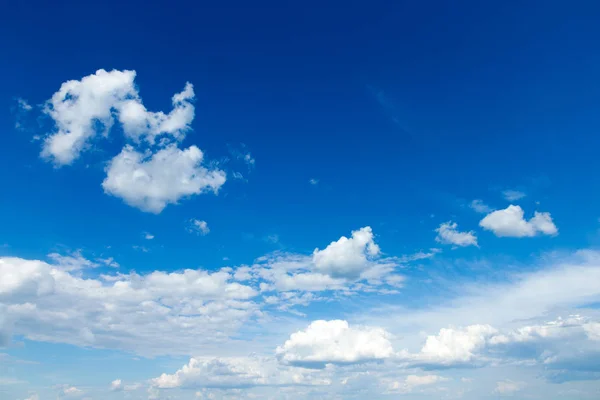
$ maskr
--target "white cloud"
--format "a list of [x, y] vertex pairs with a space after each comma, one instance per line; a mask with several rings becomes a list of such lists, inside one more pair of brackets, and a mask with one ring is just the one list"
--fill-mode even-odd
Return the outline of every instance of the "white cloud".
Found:
[[123, 383], [124, 382], [120, 379], [115, 379], [117, 380], [112, 381], [110, 385], [110, 390], [114, 392], [126, 391], [133, 391], [138, 389], [141, 388], [141, 384], [137, 383], [127, 385]]
[[352, 238], [342, 236], [338, 241], [330, 243], [324, 250], [315, 249], [313, 253], [313, 262], [315, 266], [315, 271], [323, 273], [335, 278], [344, 277], [342, 278], [358, 276], [370, 266], [370, 259], [379, 255], [380, 251], [379, 247], [374, 241], [374, 236], [371, 228], [367, 226], [352, 232]]
[[280, 360], [285, 363], [299, 365], [308, 365], [332, 363], [357, 363], [388, 358], [393, 355], [393, 349], [390, 341], [391, 335], [386, 331], [380, 328], [362, 327], [352, 327], [344, 320], [319, 320], [313, 322], [304, 330], [293, 333], [285, 343], [276, 349], [276, 353]]
[[194, 96], [193, 86], [187, 82], [183, 91], [172, 96], [173, 108], [170, 113], [147, 111], [134, 84], [135, 71], [112, 71], [98, 70], [95, 74], [63, 83], [61, 87], [46, 104], [44, 112], [54, 120], [58, 130], [45, 138], [41, 156], [53, 161], [58, 166], [70, 164], [79, 157], [81, 152], [90, 146], [91, 139], [98, 135], [101, 130], [106, 137], [116, 120], [121, 123], [125, 137], [137, 145], [150, 145], [152, 150], [141, 151], [128, 144], [110, 161], [106, 170], [107, 175], [102, 184], [105, 193], [121, 198], [128, 204], [147, 212], [159, 213], [169, 204], [175, 204], [182, 198], [210, 191], [217, 192], [227, 178], [222, 170], [202, 166], [203, 152], [194, 145], [182, 150], [177, 145], [191, 128], [195, 113], [193, 104]]
[[63, 390], [62, 389], [62, 394], [66, 397], [78, 397], [82, 395], [83, 395], [83, 391], [74, 386], [65, 386]]
[[147, 212], [159, 213], [169, 204], [176, 204], [181, 198], [208, 191], [216, 193], [226, 180], [225, 172], [217, 169], [208, 169], [202, 166], [203, 154], [201, 150], [193, 145], [183, 151], [174, 145], [170, 145], [153, 154], [147, 153], [140, 153], [130, 146], [126, 146], [119, 155], [113, 158], [106, 169], [107, 175], [102, 185], [106, 193], [121, 198], [128, 204]]
[[176, 140], [182, 139], [185, 132], [190, 129], [190, 125], [194, 118], [194, 107], [191, 102], [194, 98], [193, 86], [187, 82], [183, 91], [174, 95], [172, 99], [173, 109], [169, 114], [147, 111], [134, 84], [136, 72], [113, 70], [109, 72], [101, 69], [94, 74], [86, 76], [79, 81], [75, 80], [64, 82], [59, 89], [46, 104], [44, 112], [54, 120], [58, 131], [47, 136], [44, 142], [42, 155], [52, 160], [58, 165], [71, 164], [89, 144], [90, 140], [101, 130], [107, 135], [114, 123], [114, 115], [121, 122], [126, 135], [137, 142], [142, 138], [152, 145], [159, 135], [165, 134]]
[[164, 374], [152, 380], [151, 384], [154, 388], [161, 389], [186, 388], [243, 388], [259, 386], [280, 386], [329, 385], [331, 381], [318, 372], [303, 368], [282, 366], [277, 363], [275, 359], [264, 357], [196, 357], [190, 359], [189, 363], [173, 374]]
[[52, 260], [54, 265], [59, 268], [65, 271], [75, 271], [84, 269], [89, 268], [95, 268], [100, 265], [87, 259], [82, 255], [81, 250], [77, 250], [69, 255], [63, 255], [56, 253], [52, 253], [48, 255], [48, 258]]
[[524, 210], [519, 206], [511, 205], [505, 209], [494, 211], [483, 218], [480, 222], [480, 226], [485, 229], [492, 231], [497, 237], [532, 237], [538, 234], [553, 235], [557, 235], [558, 231], [551, 217], [550, 213], [544, 212], [535, 212], [533, 217], [528, 221], [524, 219]]
[[24, 400], [39, 400], [39, 395], [36, 393], [34, 393], [32, 394]]
[[508, 201], [511, 202], [522, 199], [526, 196], [526, 194], [520, 191], [514, 190], [509, 190], [504, 190], [502, 193], [503, 197]]
[[522, 390], [524, 388], [524, 384], [521, 382], [516, 382], [508, 380], [503, 381], [498, 381], [495, 388], [494, 392], [498, 394], [505, 395], [511, 395], [517, 392]]
[[350, 295], [362, 292], [368, 292], [391, 293], [403, 285], [405, 277], [395, 272], [399, 264], [417, 259], [430, 257], [433, 253], [428, 254], [422, 253], [406, 258], [390, 258], [380, 257], [380, 250], [373, 240], [373, 234], [369, 226], [353, 232], [351, 239], [344, 237], [332, 243], [323, 250], [316, 249], [311, 256], [278, 252], [259, 258], [255, 264], [249, 267], [243, 266], [244, 272], [238, 280], [261, 280], [261, 292], [280, 291], [309, 291], [313, 292], [329, 290], [335, 291], [340, 295]]
[[94, 74], [84, 77], [81, 81], [71, 80], [63, 83], [59, 89], [46, 104], [45, 111], [56, 123], [57, 131], [46, 138], [43, 147], [42, 155], [53, 160], [58, 165], [71, 164], [85, 148], [89, 140], [97, 134], [98, 126], [100, 123], [106, 135], [113, 124], [113, 109], [127, 98], [137, 98], [137, 92], [134, 86], [135, 71], [119, 71], [115, 70], [108, 72], [101, 69]]
[[172, 98], [173, 110], [168, 114], [161, 112], [151, 112], [147, 111], [139, 97], [118, 102], [113, 106], [117, 109], [119, 121], [122, 123], [125, 134], [136, 142], [138, 142], [143, 138], [151, 144], [155, 143], [157, 137], [163, 134], [168, 134], [177, 140], [182, 139], [185, 132], [191, 129], [190, 125], [193, 121], [195, 112], [193, 104], [191, 102], [195, 96], [192, 84], [188, 82], [182, 92], [175, 94]]
[[195, 219], [191, 219], [189, 224], [188, 231], [191, 233], [196, 233], [200, 235], [206, 235], [211, 232], [206, 221], [202, 220]]
[[479, 351], [483, 350], [489, 339], [497, 333], [497, 330], [488, 325], [472, 325], [461, 329], [453, 328], [442, 328], [438, 335], [432, 335], [428, 336], [424, 345], [419, 353], [415, 354], [410, 354], [405, 351], [400, 355], [401, 359], [410, 361], [418, 365], [436, 366], [443, 367], [457, 365], [468, 364], [476, 361]]
[[310, 180], [309, 178], [309, 183], [312, 185], [317, 185], [319, 182], [319, 180], [315, 178], [311, 178]]
[[109, 257], [105, 258], [100, 258], [96, 259], [96, 261], [108, 267], [113, 268], [119, 268], [120, 266], [120, 264], [119, 263], [115, 261], [113, 257]]
[[476, 237], [474, 231], [463, 232], [457, 231], [457, 223], [450, 221], [443, 223], [435, 230], [437, 233], [436, 241], [443, 244], [451, 244], [455, 246], [465, 247], [466, 246], [478, 246]]
[[201, 270], [187, 270], [169, 273], [157, 271], [144, 275], [131, 274], [119, 274], [112, 279], [83, 279], [59, 268], [40, 261], [15, 258], [0, 258], [0, 300], [4, 318], [11, 323], [12, 333], [32, 340], [126, 350], [143, 355], [170, 354], [185, 354], [225, 340], [233, 334], [244, 324], [260, 315], [259, 307], [252, 299], [258, 294], [253, 288], [231, 281], [232, 275], [224, 271], [209, 272]]
[[155, 238], [156, 237], [152, 234], [148, 232], [145, 232], [144, 234], [144, 238], [147, 240], [151, 240]]
[[479, 199], [475, 199], [470, 203], [470, 207], [475, 211], [478, 213], [481, 213], [486, 214], [494, 210], [489, 206]]

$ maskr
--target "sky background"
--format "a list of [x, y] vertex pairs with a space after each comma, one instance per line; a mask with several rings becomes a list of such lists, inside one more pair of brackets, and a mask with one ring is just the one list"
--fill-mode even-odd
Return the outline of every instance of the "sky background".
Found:
[[[591, 1], [458, 2], [238, 2], [33, 2], [5, 2], [0, 18], [0, 288], [0, 398], [22, 400], [65, 398], [121, 399], [268, 398], [501, 398], [596, 399], [600, 394], [600, 257], [599, 204], [600, 86], [600, 5]], [[58, 121], [89, 125], [88, 136], [70, 162], [59, 162], [59, 151], [45, 150], [62, 131]], [[137, 115], [146, 125], [135, 132], [126, 122], [125, 102], [146, 107]], [[68, 80], [93, 96], [52, 98]], [[109, 77], [120, 77], [125, 95], [99, 96]], [[204, 157], [182, 167], [175, 158], [196, 145]], [[98, 122], [84, 113], [103, 109], [112, 126], [105, 137]], [[225, 179], [212, 185], [192, 182], [215, 172]], [[133, 165], [115, 162], [124, 154], [140, 157]], [[157, 210], [142, 206], [156, 197], [165, 203]], [[133, 186], [137, 171], [144, 171], [148, 182]], [[71, 101], [78, 103], [73, 113], [60, 107]], [[162, 118], [177, 128], [151, 125]], [[169, 114], [172, 109], [191, 111], [187, 116]], [[152, 165], [154, 154], [171, 154]], [[180, 92], [185, 98], [175, 105], [171, 98]], [[194, 95], [183, 91], [189, 81]]]

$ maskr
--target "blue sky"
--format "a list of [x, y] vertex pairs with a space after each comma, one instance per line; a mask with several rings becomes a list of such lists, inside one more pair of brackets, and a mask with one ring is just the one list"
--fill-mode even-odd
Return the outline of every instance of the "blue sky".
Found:
[[0, 74], [0, 161], [0, 397], [18, 400], [61, 398], [119, 399], [276, 398], [501, 398], [506, 396], [552, 399], [598, 398], [599, 393], [600, 305], [599, 160], [600, 56], [598, 50], [600, 7], [593, 2], [531, 2], [492, 4], [481, 2], [252, 2], [150, 4], [133, 2], [96, 5], [79, 2], [7, 4], [0, 18]]

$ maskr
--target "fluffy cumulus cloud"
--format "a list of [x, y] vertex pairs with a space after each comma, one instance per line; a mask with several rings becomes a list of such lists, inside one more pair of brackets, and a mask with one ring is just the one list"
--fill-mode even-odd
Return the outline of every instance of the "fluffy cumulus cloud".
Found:
[[313, 322], [304, 330], [293, 333], [287, 341], [275, 351], [282, 362], [295, 365], [324, 365], [328, 363], [335, 363], [346, 364], [387, 359], [393, 355], [393, 349], [390, 341], [391, 335], [383, 329], [366, 327], [350, 327], [347, 321], [341, 320], [319, 320]]
[[119, 123], [129, 143], [108, 164], [102, 186], [106, 193], [123, 199], [127, 204], [148, 212], [159, 213], [169, 204], [174, 204], [183, 198], [209, 191], [216, 193], [226, 180], [225, 173], [219, 169], [203, 167], [204, 153], [194, 145], [182, 150], [177, 146], [191, 128], [195, 113], [193, 102], [195, 94], [191, 84], [187, 83], [182, 91], [172, 96], [172, 109], [169, 113], [147, 111], [134, 83], [136, 71], [98, 70], [95, 74], [63, 83], [60, 88], [45, 105], [44, 112], [55, 122], [56, 130], [46, 136], [43, 143], [42, 156], [58, 166], [71, 164], [91, 145], [94, 138], [107, 136], [115, 123]]
[[121, 379], [117, 379], [113, 381], [112, 381], [109, 387], [111, 392], [118, 392], [125, 391], [127, 392], [136, 390], [142, 387], [142, 385], [138, 383], [128, 384], [124, 384], [124, 383]]
[[527, 221], [524, 217], [524, 210], [519, 206], [511, 205], [505, 209], [494, 211], [485, 216], [480, 222], [480, 226], [485, 229], [491, 231], [498, 237], [515, 237], [519, 238], [526, 237], [532, 237], [539, 234], [550, 235], [554, 235], [558, 234], [558, 230], [551, 217], [550, 213], [544, 212], [535, 212], [533, 217]]
[[216, 193], [225, 182], [226, 178], [224, 171], [216, 169], [211, 170], [202, 166], [203, 154], [201, 150], [193, 145], [183, 151], [174, 145], [170, 145], [153, 154], [148, 152], [142, 153], [137, 151], [131, 146], [126, 146], [121, 153], [112, 159], [106, 169], [107, 176], [101, 185], [106, 193], [121, 198], [128, 204], [147, 212], [159, 213], [169, 204], [174, 204], [181, 198], [209, 191]]
[[419, 353], [415, 354], [410, 354], [403, 351], [400, 357], [417, 365], [423, 365], [429, 367], [443, 367], [465, 365], [478, 361], [479, 352], [485, 347], [491, 337], [497, 333], [496, 329], [488, 325], [473, 325], [463, 328], [444, 328], [440, 330], [439, 334], [428, 336], [424, 345]]
[[456, 246], [462, 247], [471, 246], [477, 246], [477, 238], [474, 231], [468, 231], [462, 232], [457, 229], [458, 228], [457, 223], [450, 221], [441, 224], [436, 230], [437, 234], [436, 241], [443, 244], [450, 244]]
[[344, 236], [337, 241], [331, 243], [324, 250], [315, 249], [313, 253], [313, 262], [315, 266], [315, 270], [333, 277], [355, 277], [360, 275], [370, 264], [370, 259], [380, 254], [380, 248], [374, 241], [374, 236], [371, 227], [364, 227], [356, 231], [353, 231], [350, 239]]
[[[255, 264], [248, 267], [244, 267], [239, 276], [241, 280], [248, 280], [261, 281], [260, 289], [263, 293], [276, 292], [309, 292], [334, 291], [340, 295], [351, 295], [362, 292], [395, 293], [404, 284], [404, 277], [396, 272], [401, 260], [393, 258], [380, 257], [380, 248], [374, 241], [374, 237], [370, 227], [364, 227], [352, 233], [352, 238], [343, 237], [337, 241], [333, 242], [323, 250], [316, 249], [311, 256], [300, 254], [284, 253], [278, 252], [259, 258]], [[415, 260], [404, 260], [408, 262]]]
[[45, 111], [55, 122], [57, 131], [47, 136], [44, 141], [42, 155], [53, 160], [58, 165], [70, 164], [77, 158], [88, 143], [100, 130], [107, 134], [114, 123], [113, 110], [126, 99], [137, 97], [137, 91], [134, 85], [135, 71], [111, 71], [99, 70], [94, 74], [84, 77], [80, 81], [72, 80], [63, 83], [59, 89], [46, 104]]

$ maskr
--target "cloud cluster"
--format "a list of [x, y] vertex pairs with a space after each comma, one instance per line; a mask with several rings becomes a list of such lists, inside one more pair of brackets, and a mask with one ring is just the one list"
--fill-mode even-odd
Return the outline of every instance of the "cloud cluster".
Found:
[[519, 206], [511, 205], [505, 209], [494, 211], [485, 216], [480, 222], [480, 226], [485, 229], [491, 231], [498, 237], [515, 237], [519, 238], [526, 237], [532, 237], [539, 234], [550, 235], [554, 235], [558, 234], [558, 230], [551, 217], [550, 213], [544, 212], [535, 212], [533, 217], [527, 221], [524, 217], [524, 210]]
[[343, 236], [339, 240], [332, 242], [322, 250], [316, 248], [311, 256], [299, 254], [277, 253], [258, 259], [257, 263], [251, 266], [239, 268], [235, 276], [242, 281], [262, 281], [260, 288], [263, 293], [274, 292], [308, 292], [335, 291], [348, 294], [364, 291], [392, 291], [402, 286], [405, 277], [395, 272], [399, 264], [397, 259], [382, 257], [379, 247], [374, 240], [374, 235], [370, 227], [364, 227], [358, 230], [353, 231], [350, 238]]
[[130, 142], [108, 164], [102, 185], [105, 193], [121, 198], [128, 204], [147, 212], [159, 213], [169, 204], [175, 204], [182, 198], [208, 191], [216, 192], [225, 183], [226, 177], [223, 171], [202, 166], [204, 155], [198, 147], [192, 146], [186, 149], [179, 149], [178, 144], [190, 129], [195, 113], [193, 102], [195, 96], [192, 84], [188, 82], [182, 92], [173, 95], [172, 100], [173, 109], [168, 113], [147, 111], [134, 83], [136, 71], [101, 70], [80, 80], [71, 80], [63, 83], [60, 88], [45, 105], [44, 111], [55, 123], [56, 131], [46, 135], [41, 155], [58, 166], [71, 164], [92, 144], [92, 140], [98, 136], [108, 136], [114, 124], [119, 122], [125, 136]]
[[0, 258], [0, 304], [4, 310], [3, 315], [11, 323], [12, 333], [22, 335], [31, 340], [66, 343], [82, 346], [122, 349], [144, 355], [165, 354], [189, 354], [191, 350], [200, 348], [204, 345], [225, 340], [243, 324], [251, 319], [260, 315], [259, 306], [252, 300], [258, 295], [254, 288], [232, 281], [231, 273], [221, 271], [187, 270], [169, 273], [155, 271], [146, 275], [131, 274], [103, 275], [98, 278], [82, 278], [60, 268], [41, 261], [15, 258]]
[[173, 374], [164, 374], [151, 380], [151, 386], [160, 389], [187, 388], [245, 388], [259, 386], [294, 386], [327, 385], [331, 384], [331, 380], [323, 376], [321, 372], [303, 368], [279, 365], [275, 359], [266, 357], [194, 357], [184, 366]]

